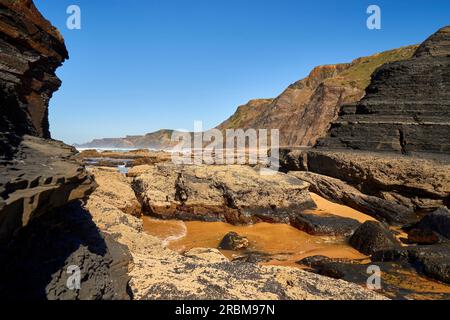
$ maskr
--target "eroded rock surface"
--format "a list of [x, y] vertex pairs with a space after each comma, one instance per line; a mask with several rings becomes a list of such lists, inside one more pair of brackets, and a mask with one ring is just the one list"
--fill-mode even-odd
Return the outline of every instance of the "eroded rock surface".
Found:
[[420, 47], [411, 59], [384, 64], [373, 74], [371, 82], [367, 89], [364, 98], [356, 104], [343, 106], [340, 111], [340, 117], [332, 124], [328, 137], [318, 142], [320, 146], [331, 148], [347, 148], [372, 151], [377, 150], [391, 151], [405, 154], [413, 152], [421, 152], [450, 153], [450, 84], [450, 26], [446, 26], [427, 39]]
[[59, 33], [38, 11], [31, 0], [0, 0], [0, 93], [0, 157], [6, 156], [10, 158], [13, 154], [16, 146], [20, 143], [21, 137], [25, 134], [46, 138], [50, 138], [48, 119], [48, 102], [52, 95], [59, 87], [61, 82], [55, 75], [55, 70], [68, 56], [63, 39]]
[[290, 222], [290, 217], [306, 209], [311, 209], [316, 206], [309, 195], [307, 184], [293, 177], [280, 173], [272, 175], [261, 175], [259, 171], [247, 166], [188, 166], [178, 167], [171, 164], [159, 164], [155, 166], [149, 166], [146, 171], [134, 180], [133, 187], [144, 209], [147, 214], [166, 219], [175, 218], [183, 220], [224, 221], [234, 224], [247, 224], [264, 221], [286, 223]]
[[119, 194], [128, 193], [131, 187], [126, 188], [119, 173], [113, 173], [101, 170], [95, 172], [100, 184], [87, 203], [87, 207], [92, 215], [93, 220], [102, 231], [108, 233], [119, 242], [127, 246], [133, 257], [133, 265], [130, 271], [131, 280], [130, 285], [134, 299], [280, 299], [385, 299], [381, 295], [345, 281], [331, 279], [317, 275], [295, 268], [261, 266], [251, 263], [244, 263], [239, 261], [231, 262], [216, 249], [193, 249], [181, 255], [164, 247], [162, 241], [142, 231], [142, 221], [135, 217], [128, 215], [118, 208], [122, 206], [120, 202], [115, 207], [113, 202], [98, 201], [109, 186], [103, 189], [101, 175], [106, 174], [108, 178], [108, 185], [118, 185], [113, 189], [116, 195], [110, 196], [112, 200], [117, 199]]
[[[386, 212], [385, 220], [389, 216], [395, 219], [392, 210], [397, 210], [400, 220], [409, 220], [413, 218], [411, 214], [411, 210], [426, 210], [435, 209], [449, 204], [450, 196], [450, 158], [443, 156], [405, 156], [387, 153], [348, 151], [329, 151], [313, 149], [302, 153], [291, 153], [290, 157], [300, 157], [306, 169], [312, 172], [341, 180], [356, 188], [364, 194], [377, 197], [398, 205], [409, 208], [409, 210], [402, 209], [391, 205], [391, 209], [381, 208], [386, 202], [375, 203], [379, 210], [380, 215]], [[339, 191], [334, 180], [328, 180], [328, 182], [320, 186], [321, 194], [330, 196], [332, 192]], [[360, 210], [370, 214], [370, 204], [364, 204], [365, 210]], [[310, 176], [309, 180], [313, 181], [316, 177]], [[347, 201], [349, 206], [355, 201]], [[330, 191], [325, 187], [330, 184]], [[300, 170], [306, 170], [303, 166]], [[325, 178], [320, 180], [324, 182]], [[370, 199], [372, 203], [374, 199]]]
[[238, 108], [235, 114], [217, 127], [221, 130], [232, 129], [280, 129], [280, 146], [311, 146], [315, 144], [318, 138], [325, 137], [332, 121], [337, 119], [339, 111], [341, 105], [359, 101], [364, 95], [364, 91], [370, 81], [370, 77], [374, 70], [384, 63], [407, 59], [411, 57], [417, 47], [409, 46], [388, 51], [369, 56], [356, 59], [350, 63], [320, 66], [314, 68], [306, 78], [298, 81], [291, 85], [275, 99], [265, 99], [253, 100]]
[[403, 225], [407, 223], [411, 223], [417, 221], [417, 217], [413, 210], [402, 205], [377, 197], [364, 194], [354, 187], [338, 179], [310, 172], [294, 171], [288, 173], [310, 184], [309, 190], [331, 201], [348, 206], [354, 209], [365, 213], [377, 219], [377, 220], [386, 222], [392, 225]]
[[[112, 237], [104, 237], [92, 222], [77, 200], [83, 200], [95, 189], [96, 183], [76, 158], [74, 148], [50, 139], [48, 116], [48, 104], [53, 92], [59, 88], [61, 82], [55, 75], [56, 70], [68, 57], [64, 41], [59, 33], [38, 11], [31, 0], [0, 0], [0, 243], [0, 295], [2, 299], [13, 300], [70, 299], [129, 299], [127, 269], [130, 258], [124, 247], [113, 241]], [[72, 265], [81, 271], [81, 290], [72, 290], [67, 286], [68, 270]]]

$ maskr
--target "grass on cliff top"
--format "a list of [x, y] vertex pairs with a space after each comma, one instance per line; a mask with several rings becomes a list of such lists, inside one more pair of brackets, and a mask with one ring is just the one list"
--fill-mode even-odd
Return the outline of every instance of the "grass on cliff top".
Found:
[[417, 45], [413, 45], [387, 51], [370, 56], [356, 59], [352, 62], [352, 66], [346, 70], [340, 73], [338, 77], [328, 80], [333, 83], [338, 84], [344, 84], [349, 83], [359, 89], [364, 90], [367, 88], [371, 80], [371, 76], [377, 68], [387, 63], [392, 62], [410, 59], [418, 47]]

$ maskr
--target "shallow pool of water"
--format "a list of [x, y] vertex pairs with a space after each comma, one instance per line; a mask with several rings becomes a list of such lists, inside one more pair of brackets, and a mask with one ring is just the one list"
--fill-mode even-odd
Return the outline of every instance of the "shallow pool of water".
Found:
[[[295, 262], [308, 256], [323, 255], [333, 258], [365, 259], [366, 257], [348, 245], [343, 238], [316, 236], [312, 236], [289, 225], [281, 224], [260, 223], [248, 226], [236, 226], [221, 222], [205, 222], [191, 221], [187, 222], [171, 220], [167, 221], [160, 220], [149, 217], [144, 217], [144, 227], [147, 232], [161, 239], [167, 247], [179, 252], [183, 252], [193, 248], [217, 248], [222, 239], [228, 232], [233, 231], [249, 239], [250, 247], [246, 250], [269, 254], [273, 256], [269, 264], [298, 266]], [[316, 214], [331, 213], [355, 219], [363, 222], [372, 218], [353, 209], [330, 202], [312, 193], [313, 199], [318, 206], [317, 210], [309, 211]], [[231, 259], [240, 256], [243, 252], [221, 250], [224, 255]]]

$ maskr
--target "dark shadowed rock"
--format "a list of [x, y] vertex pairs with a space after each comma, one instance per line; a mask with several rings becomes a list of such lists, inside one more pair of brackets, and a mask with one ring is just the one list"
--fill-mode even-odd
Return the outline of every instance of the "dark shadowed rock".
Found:
[[426, 230], [430, 230], [439, 234], [450, 240], [450, 211], [446, 208], [441, 208], [431, 213], [426, 215], [417, 225], [418, 229]]
[[438, 234], [437, 234], [433, 231], [429, 229], [413, 229], [409, 231], [408, 232], [408, 237], [406, 242], [410, 244], [431, 245], [440, 242], [440, 238]]
[[0, 56], [0, 157], [6, 157], [11, 158], [23, 135], [27, 134], [46, 138], [50, 137], [48, 118], [48, 103], [54, 91], [58, 89], [61, 83], [55, 74], [56, 68], [61, 65], [68, 56], [63, 39], [59, 33], [38, 11], [31, 0], [0, 0]]
[[[129, 278], [127, 273], [131, 257], [126, 247], [116, 242], [112, 237], [101, 234], [91, 219], [89, 213], [83, 210], [78, 202], [66, 207], [44, 215], [21, 230], [12, 242], [2, 248], [0, 258], [0, 298], [8, 300], [68, 300], [79, 299], [83, 300], [102, 299], [130, 299], [127, 289]], [[80, 290], [71, 290], [66, 286], [70, 275], [67, 270], [71, 266], [77, 266], [81, 273], [81, 281]]]
[[367, 221], [359, 227], [351, 237], [349, 241], [350, 245], [359, 251], [365, 254], [370, 255], [379, 250], [393, 248], [397, 247], [401, 244], [390, 231], [381, 224], [377, 222], [373, 221]]
[[[375, 205], [381, 207], [380, 215], [387, 210], [384, 221], [390, 216], [400, 224], [417, 222], [418, 218], [413, 215], [412, 210], [431, 210], [448, 205], [450, 197], [450, 158], [444, 155], [424, 155], [406, 156], [392, 153], [343, 150], [334, 150], [312, 149], [300, 155], [296, 152], [292, 152], [291, 156], [301, 157], [302, 166], [295, 170], [305, 170], [322, 175], [338, 179], [356, 188], [363, 194], [376, 197], [387, 201]], [[318, 187], [323, 194], [327, 195], [326, 188], [339, 192], [340, 186], [330, 180], [326, 182], [326, 187]], [[401, 205], [409, 210], [401, 209], [401, 207], [390, 205], [386, 202]], [[363, 205], [368, 209], [366, 213], [373, 212], [368, 203]], [[310, 177], [312, 181], [319, 178]], [[349, 205], [355, 201], [348, 201]], [[388, 205], [387, 209], [382, 207]]]
[[247, 238], [242, 236], [241, 236], [235, 232], [229, 232], [228, 234], [224, 236], [224, 237], [219, 245], [219, 249], [228, 250], [233, 250], [235, 251], [245, 249], [249, 246], [249, 242]]
[[[369, 279], [374, 273], [373, 268], [378, 268], [381, 272], [380, 284], [381, 288], [377, 291], [391, 298], [398, 299], [446, 299], [450, 298], [448, 287], [443, 284], [433, 281], [421, 276], [414, 267], [413, 265], [406, 261], [393, 261], [365, 263], [358, 261], [339, 259], [332, 259], [322, 256], [313, 256], [301, 260], [296, 263], [308, 267], [312, 272], [336, 279], [340, 279], [366, 287]], [[374, 283], [369, 281], [372, 285]]]
[[372, 256], [372, 261], [376, 262], [403, 261], [407, 261], [416, 267], [419, 271], [428, 276], [435, 279], [446, 283], [450, 283], [450, 244], [440, 244], [442, 245], [423, 246], [409, 247], [388, 249], [375, 252]]
[[354, 187], [338, 179], [310, 172], [294, 171], [288, 173], [310, 184], [309, 190], [333, 202], [345, 205], [362, 212], [375, 218], [380, 221], [385, 222], [391, 225], [402, 225], [416, 221], [417, 218], [413, 210], [399, 204], [376, 197], [364, 194]]
[[[127, 273], [131, 258], [125, 247], [120, 245], [112, 237], [103, 237], [77, 200], [83, 200], [97, 187], [93, 179], [75, 157], [76, 150], [61, 142], [50, 139], [48, 116], [48, 105], [53, 93], [58, 89], [61, 83], [55, 74], [56, 69], [69, 57], [62, 36], [38, 11], [31, 0], [0, 0], [0, 199], [0, 295], [2, 299], [14, 300], [69, 299], [126, 299], [130, 297], [127, 291], [128, 278]], [[67, 285], [69, 266], [77, 266], [81, 272], [81, 290], [70, 290]]]
[[291, 218], [291, 225], [300, 230], [312, 235], [323, 236], [350, 236], [360, 225], [359, 221], [352, 219], [330, 214], [321, 214], [299, 213]]

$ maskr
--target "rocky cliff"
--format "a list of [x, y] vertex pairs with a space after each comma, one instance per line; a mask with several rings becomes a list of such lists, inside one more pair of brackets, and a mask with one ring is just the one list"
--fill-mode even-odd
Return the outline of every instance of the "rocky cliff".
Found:
[[[83, 210], [79, 201], [85, 199], [96, 187], [94, 180], [76, 159], [76, 149], [50, 139], [48, 116], [48, 102], [60, 85], [60, 81], [54, 73], [68, 56], [64, 41], [59, 33], [38, 11], [31, 0], [0, 0], [0, 197], [0, 297], [7, 299], [53, 299], [122, 298], [127, 297], [127, 254], [113, 241], [102, 235]], [[67, 278], [71, 275], [66, 272], [69, 266], [77, 266], [82, 272], [82, 290], [70, 290], [66, 285]]]
[[450, 25], [441, 29], [424, 42], [410, 59], [385, 64], [376, 71], [363, 99], [356, 104], [346, 105], [341, 108], [339, 117], [332, 125], [328, 137], [319, 142], [319, 146], [331, 148], [346, 148], [364, 150], [370, 150], [393, 151], [406, 154], [412, 152], [450, 153]]
[[337, 119], [340, 105], [360, 100], [364, 95], [364, 91], [370, 81], [371, 74], [384, 63], [407, 59], [411, 57], [417, 47], [409, 46], [357, 59], [350, 63], [321, 66], [315, 68], [305, 79], [298, 81], [287, 88], [281, 95], [274, 99], [254, 100], [245, 105], [239, 107], [235, 114], [217, 127], [222, 130], [239, 128], [246, 129], [250, 128], [259, 129], [280, 129], [280, 146], [311, 146], [315, 144], [317, 139], [325, 136], [331, 122]]

